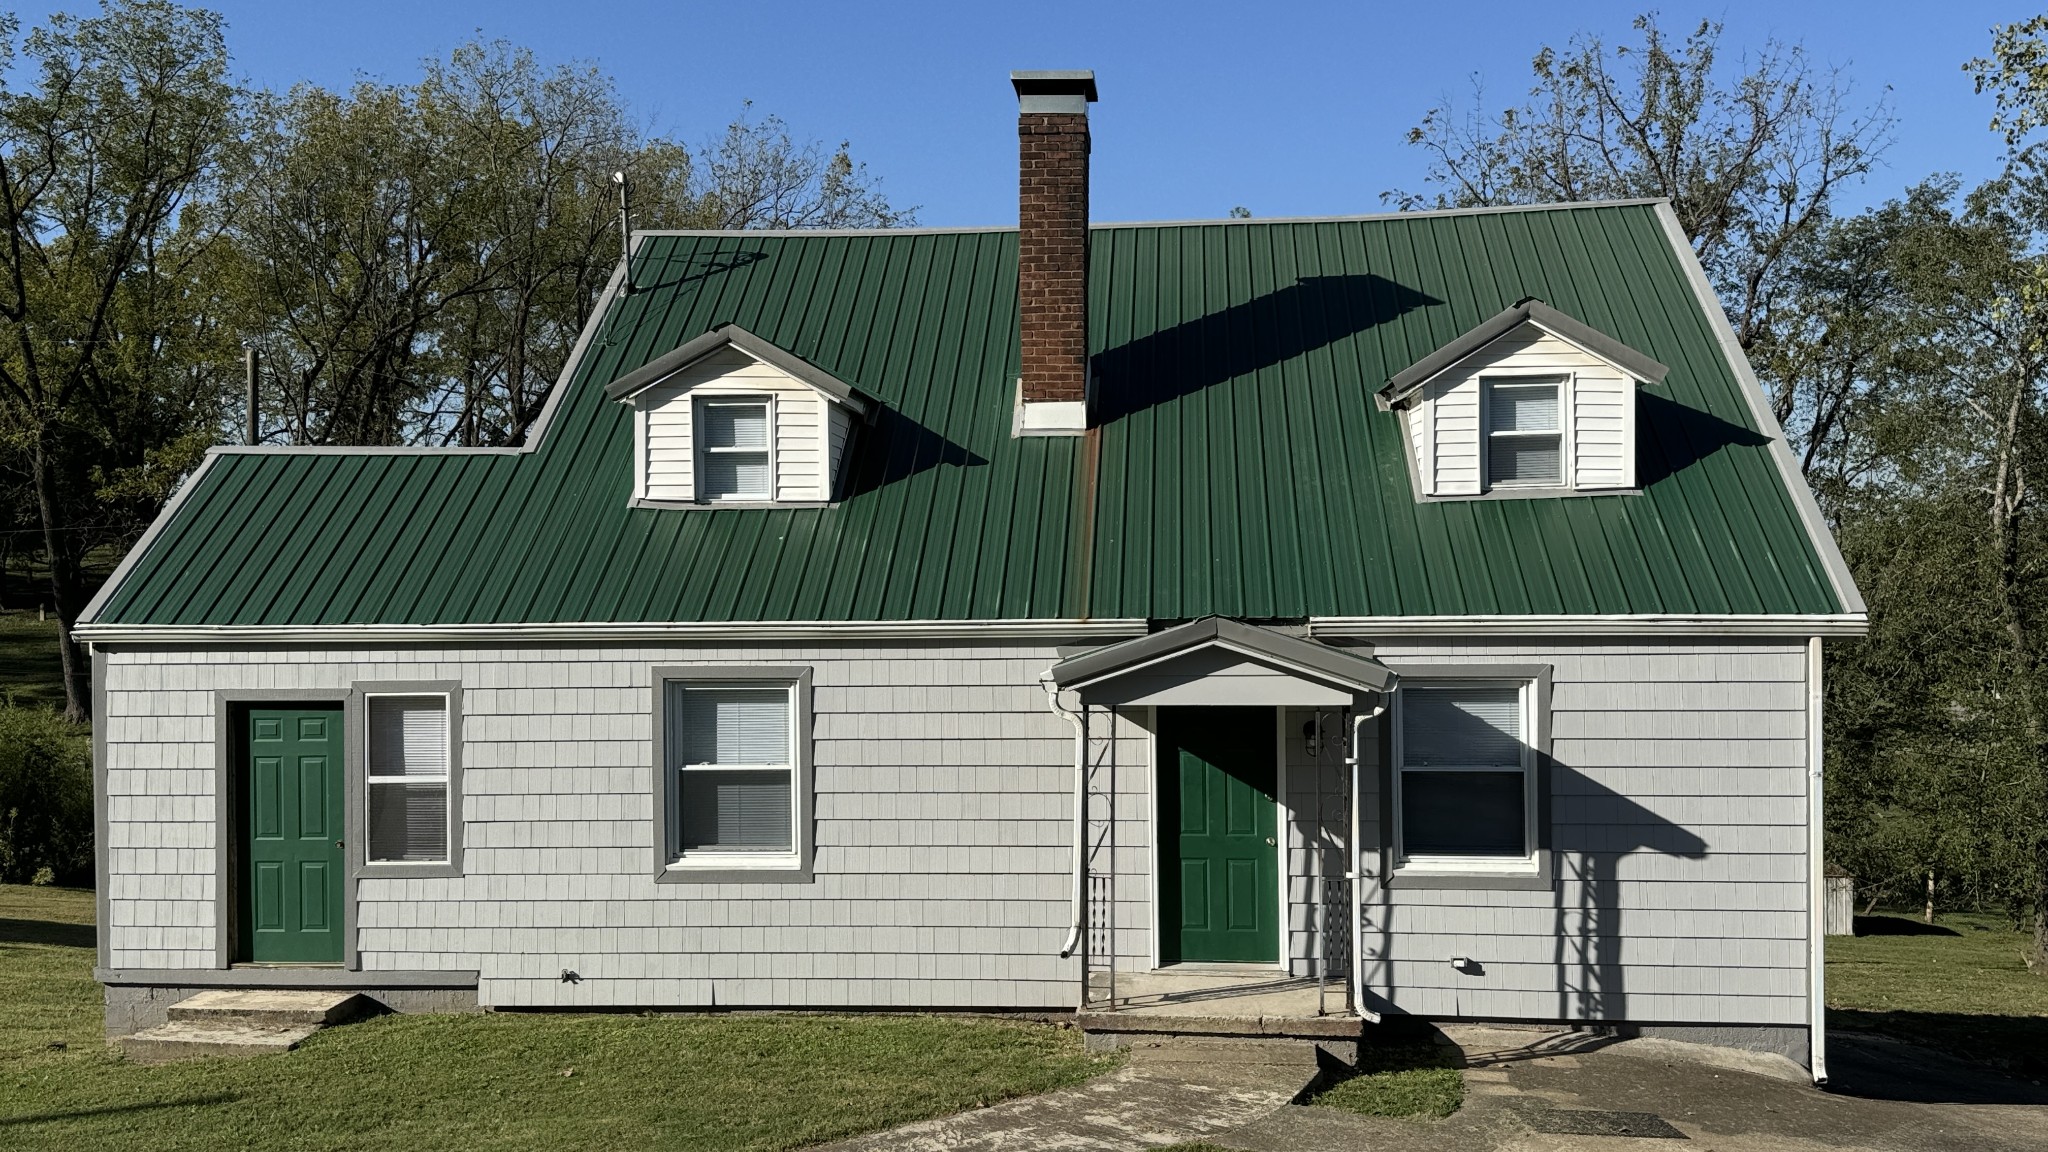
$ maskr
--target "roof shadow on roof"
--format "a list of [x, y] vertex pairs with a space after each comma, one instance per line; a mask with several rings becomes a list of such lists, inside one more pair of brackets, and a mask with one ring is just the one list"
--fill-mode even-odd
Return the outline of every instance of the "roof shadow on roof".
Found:
[[1699, 462], [1730, 446], [1757, 447], [1768, 445], [1768, 438], [1756, 431], [1641, 388], [1637, 394], [1639, 422], [1643, 431], [1638, 462], [1638, 482], [1644, 488]]
[[1101, 351], [1094, 358], [1097, 421], [1104, 423], [1276, 365], [1392, 321], [1408, 311], [1444, 301], [1378, 275], [1369, 273], [1305, 277], [1283, 288]]
[[985, 458], [892, 407], [883, 404], [874, 409], [871, 423], [859, 427], [847, 449], [851, 470], [846, 482], [845, 496], [852, 498], [939, 466], [980, 467], [990, 462]]

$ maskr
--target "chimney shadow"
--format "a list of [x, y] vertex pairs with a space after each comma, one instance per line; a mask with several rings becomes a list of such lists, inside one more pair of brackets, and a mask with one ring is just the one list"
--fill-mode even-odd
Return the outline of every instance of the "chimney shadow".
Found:
[[1243, 303], [1182, 322], [1097, 353], [1092, 360], [1096, 381], [1095, 412], [1098, 425], [1187, 396], [1237, 377], [1246, 376], [1385, 324], [1412, 310], [1443, 301], [1373, 273], [1303, 277], [1292, 284]]

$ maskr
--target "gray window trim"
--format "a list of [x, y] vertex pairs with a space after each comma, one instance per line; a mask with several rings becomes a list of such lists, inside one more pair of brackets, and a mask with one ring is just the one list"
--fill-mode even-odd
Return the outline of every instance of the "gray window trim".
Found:
[[[465, 826], [462, 802], [462, 685], [460, 681], [356, 681], [351, 687], [357, 698], [365, 702], [351, 725], [345, 744], [348, 797], [346, 808], [348, 846], [346, 864], [352, 881], [367, 878], [442, 878], [463, 876], [463, 833]], [[449, 819], [448, 861], [440, 863], [400, 862], [369, 862], [367, 855], [367, 775], [368, 717], [367, 697], [373, 695], [445, 695], [448, 701], [449, 755], [448, 805]]]
[[1388, 662], [1404, 686], [1411, 681], [1476, 680], [1519, 680], [1535, 682], [1537, 720], [1534, 762], [1536, 819], [1535, 871], [1434, 871], [1410, 866], [1397, 869], [1394, 790], [1393, 725], [1397, 722], [1395, 709], [1389, 708], [1381, 726], [1380, 782], [1380, 873], [1387, 888], [1458, 890], [1550, 890], [1556, 882], [1551, 811], [1551, 751], [1552, 665], [1452, 664]]
[[[811, 883], [815, 851], [812, 669], [808, 666], [726, 665], [689, 665], [685, 666], [655, 666], [652, 670], [652, 870], [656, 883], [707, 884], [760, 883]], [[666, 744], [666, 685], [676, 681], [723, 682], [760, 682], [795, 686], [796, 703], [794, 796], [797, 861], [793, 867], [726, 869], [673, 865], [671, 813], [674, 801]]]
[[[215, 691], [215, 835], [216, 839], [215, 904], [215, 969], [227, 970], [234, 964], [235, 866], [238, 857], [235, 827], [236, 772], [233, 710], [236, 705], [331, 703], [343, 706], [344, 788], [355, 763], [361, 756], [360, 739], [351, 736], [362, 729], [363, 706], [360, 694], [353, 687], [341, 689], [223, 689]], [[345, 849], [342, 910], [343, 920], [343, 970], [358, 971], [361, 967], [357, 936], [359, 894], [357, 880], [347, 867], [348, 853], [356, 849]], [[344, 837], [351, 846], [359, 842], [352, 815], [355, 806], [345, 803]]]

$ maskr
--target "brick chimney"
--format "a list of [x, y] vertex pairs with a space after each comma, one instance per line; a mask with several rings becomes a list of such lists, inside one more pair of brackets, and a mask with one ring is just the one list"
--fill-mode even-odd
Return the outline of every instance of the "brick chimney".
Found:
[[1089, 237], [1088, 202], [1090, 141], [1087, 104], [1098, 99], [1093, 71], [1017, 71], [1010, 75], [1019, 100], [1020, 175], [1019, 296], [1022, 367], [1013, 431], [1018, 435], [1078, 435], [1087, 429], [1089, 392], [1087, 268]]

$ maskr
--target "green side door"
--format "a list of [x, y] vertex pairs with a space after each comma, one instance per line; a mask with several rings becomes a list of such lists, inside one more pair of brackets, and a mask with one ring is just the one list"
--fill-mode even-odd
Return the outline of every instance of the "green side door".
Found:
[[241, 892], [239, 901], [240, 957], [258, 963], [337, 964], [343, 960], [343, 840], [344, 787], [341, 707], [250, 708], [246, 711], [243, 737]]
[[1160, 708], [1159, 727], [1161, 860], [1159, 865], [1161, 962], [1277, 962], [1279, 943], [1275, 715], [1272, 708]]

